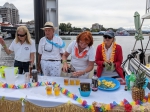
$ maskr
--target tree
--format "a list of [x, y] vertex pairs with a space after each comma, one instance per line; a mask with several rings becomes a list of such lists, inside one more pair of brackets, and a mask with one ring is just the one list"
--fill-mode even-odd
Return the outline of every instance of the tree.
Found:
[[66, 32], [67, 30], [67, 25], [64, 23], [60, 23], [59, 28], [59, 30], [60, 28], [62, 32]]

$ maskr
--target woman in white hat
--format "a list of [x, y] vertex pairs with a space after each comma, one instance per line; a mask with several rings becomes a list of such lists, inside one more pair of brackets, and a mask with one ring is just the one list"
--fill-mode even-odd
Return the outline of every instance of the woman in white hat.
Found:
[[39, 55], [38, 56], [38, 71], [40, 72], [42, 68], [42, 72], [45, 74], [43, 75], [56, 76], [60, 76], [61, 72], [61, 59], [62, 55], [64, 52], [64, 48], [65, 44], [59, 36], [54, 35], [54, 32], [56, 28], [54, 26], [52, 22], [46, 22], [44, 26], [44, 28], [40, 28], [45, 31], [45, 36], [41, 38], [39, 43], [38, 50]]
[[34, 42], [31, 38], [31, 36], [26, 26], [20, 26], [19, 28], [18, 26], [15, 36], [15, 38], [11, 44], [9, 48], [7, 48], [7, 47], [4, 40], [1, 38], [0, 37], [0, 42], [3, 47], [5, 51], [8, 55], [12, 53], [13, 51], [15, 55], [15, 58], [14, 67], [18, 67], [19, 71], [19, 74], [22, 74], [24, 70], [24, 72], [29, 72], [29, 63], [30, 61], [32, 65], [34, 62], [34, 56], [36, 51], [35, 47], [35, 43]]

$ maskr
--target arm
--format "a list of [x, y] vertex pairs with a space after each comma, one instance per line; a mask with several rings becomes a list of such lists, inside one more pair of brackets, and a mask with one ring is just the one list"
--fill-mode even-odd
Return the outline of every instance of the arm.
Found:
[[34, 59], [35, 53], [30, 53], [30, 59], [32, 66], [34, 62]]
[[63, 72], [66, 72], [68, 69], [67, 59], [70, 54], [71, 53], [65, 52], [62, 56], [63, 69]]
[[117, 50], [116, 54], [114, 55], [116, 55], [116, 59], [114, 63], [115, 63], [115, 67], [116, 71], [118, 74], [118, 76], [119, 74], [122, 79], [125, 79], [123, 74], [123, 70], [121, 66], [123, 58], [122, 53], [122, 49], [120, 45], [118, 45], [116, 50]]
[[89, 61], [88, 64], [88, 66], [85, 70], [81, 71], [73, 72], [73, 75], [76, 76], [81, 76], [91, 71], [92, 69], [93, 71], [94, 65], [94, 61]]
[[104, 62], [102, 58], [102, 49], [100, 44], [97, 48], [96, 52], [95, 61], [98, 66], [103, 67], [103, 64]]
[[115, 63], [115, 67], [117, 68], [121, 66], [123, 59], [122, 49], [120, 45], [119, 44], [116, 50], [117, 50], [116, 57], [116, 59], [114, 63]]
[[8, 49], [6, 45], [4, 40], [2, 40], [4, 39], [0, 37], [0, 43], [3, 47], [5, 51], [8, 55], [12, 53], [12, 51]]

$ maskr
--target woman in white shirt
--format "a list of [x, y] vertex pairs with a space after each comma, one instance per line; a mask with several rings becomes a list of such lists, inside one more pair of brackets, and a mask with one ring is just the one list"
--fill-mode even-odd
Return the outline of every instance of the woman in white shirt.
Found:
[[7, 47], [4, 40], [1, 38], [0, 37], [0, 42], [3, 47], [5, 51], [8, 55], [12, 53], [13, 51], [15, 55], [15, 58], [14, 67], [18, 67], [19, 73], [20, 74], [22, 74], [24, 70], [24, 72], [29, 72], [29, 62], [34, 63], [34, 56], [36, 51], [35, 47], [35, 43], [34, 42], [31, 38], [31, 36], [26, 26], [20, 26], [19, 28], [18, 26], [15, 36], [15, 38], [11, 44], [9, 48], [7, 48]]
[[75, 70], [75, 72], [73, 72], [73, 76], [75, 76], [81, 78], [89, 78], [89, 72], [93, 69], [94, 65], [95, 57], [95, 51], [93, 45], [92, 47], [93, 43], [93, 39], [92, 34], [88, 31], [87, 31], [80, 33], [77, 37], [77, 39], [69, 44], [62, 58], [63, 66], [63, 71], [66, 72], [68, 68], [68, 66], [67, 61], [66, 61], [69, 55], [71, 54], [71, 63], [70, 63], [73, 67]]

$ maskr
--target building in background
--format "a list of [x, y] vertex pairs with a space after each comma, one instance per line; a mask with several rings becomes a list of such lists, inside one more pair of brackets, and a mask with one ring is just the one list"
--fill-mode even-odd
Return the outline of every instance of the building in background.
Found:
[[99, 30], [99, 32], [102, 28], [104, 26], [97, 23], [94, 24], [92, 24], [92, 28], [90, 29], [95, 30]]
[[19, 23], [19, 12], [17, 8], [12, 4], [10, 4], [7, 2], [2, 6], [0, 6], [0, 14], [2, 17], [2, 21], [4, 22], [8, 22], [14, 25]]

